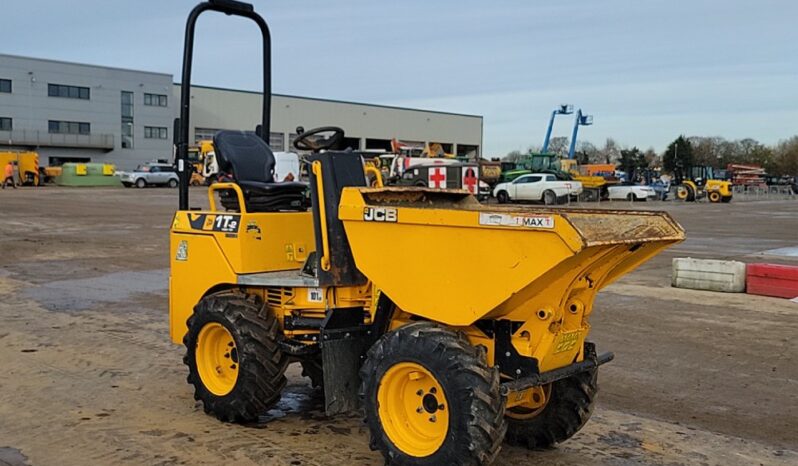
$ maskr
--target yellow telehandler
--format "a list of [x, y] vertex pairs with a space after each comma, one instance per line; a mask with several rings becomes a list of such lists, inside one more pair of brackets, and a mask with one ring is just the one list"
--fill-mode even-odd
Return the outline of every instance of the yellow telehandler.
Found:
[[[574, 435], [590, 417], [596, 397], [598, 367], [612, 359], [612, 353], [598, 354], [594, 345], [586, 340], [596, 292], [684, 237], [682, 228], [663, 212], [538, 209], [482, 205], [467, 191], [368, 186], [361, 152], [335, 150], [345, 132], [329, 127], [304, 132], [295, 142], [296, 149], [309, 151], [310, 184], [274, 182], [274, 157], [267, 143], [270, 125], [270, 38], [266, 22], [247, 4], [225, 0], [213, 0], [195, 6], [187, 22], [177, 146], [180, 194], [170, 233], [170, 331], [173, 342], [184, 343], [189, 382], [206, 412], [224, 421], [253, 421], [278, 402], [286, 383], [286, 365], [298, 361], [313, 384], [323, 389], [325, 410], [329, 415], [362, 408], [370, 434], [370, 447], [383, 453], [387, 463], [418, 465], [491, 464], [504, 442], [533, 449], [548, 447]], [[208, 210], [190, 209], [187, 156], [194, 25], [205, 10], [250, 18], [260, 26], [264, 43], [264, 94], [261, 123], [257, 132], [221, 131], [213, 139], [220, 168], [235, 181], [210, 185]]]
[[677, 168], [675, 171], [674, 181], [676, 186], [676, 198], [683, 201], [692, 202], [705, 197], [712, 203], [730, 203], [733, 197], [732, 185], [731, 181], [715, 179], [713, 167], [709, 166], [693, 166], [686, 169]]

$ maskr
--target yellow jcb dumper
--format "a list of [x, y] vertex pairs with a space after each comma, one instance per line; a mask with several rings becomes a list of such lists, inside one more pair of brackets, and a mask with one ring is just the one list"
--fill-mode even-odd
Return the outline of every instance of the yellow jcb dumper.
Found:
[[[170, 229], [170, 326], [172, 341], [185, 344], [188, 381], [207, 412], [224, 421], [253, 421], [278, 401], [286, 384], [286, 365], [298, 361], [313, 384], [322, 388], [328, 415], [363, 407], [373, 449], [380, 450], [390, 464], [484, 465], [494, 461], [504, 441], [536, 450], [569, 439], [588, 419], [595, 404], [598, 366], [612, 359], [611, 353], [598, 354], [594, 345], [586, 341], [596, 292], [683, 237], [683, 230], [664, 212], [533, 209], [481, 205], [467, 191], [368, 187], [361, 152], [329, 150], [344, 135], [340, 128], [323, 128], [302, 133], [294, 147], [310, 151], [310, 183], [277, 183], [273, 178], [274, 155], [261, 135], [269, 136], [270, 95], [269, 36], [266, 24], [250, 5], [223, 0], [197, 5], [188, 20], [182, 81], [178, 166], [180, 177], [180, 205]], [[193, 31], [198, 16], [206, 9], [251, 18], [260, 26], [265, 42], [263, 121], [258, 132], [221, 131], [213, 138], [220, 169], [235, 181], [209, 186], [209, 210], [189, 209], [187, 155]]]

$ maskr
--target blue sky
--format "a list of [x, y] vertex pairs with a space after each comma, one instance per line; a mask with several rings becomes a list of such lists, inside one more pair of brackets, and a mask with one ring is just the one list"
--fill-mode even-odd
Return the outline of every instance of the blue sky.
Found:
[[[798, 133], [798, 7], [795, 0], [767, 1], [711, 0], [617, 0], [497, 1], [255, 0], [255, 7], [269, 20], [273, 38], [274, 92], [484, 115], [484, 155], [491, 156], [541, 143], [550, 110], [560, 103], [570, 103], [595, 116], [594, 125], [580, 130], [580, 137], [600, 145], [610, 136], [622, 144], [661, 150], [680, 133], [731, 138], [753, 137], [769, 144]], [[0, 30], [0, 52], [173, 73], [178, 80], [185, 18], [194, 0], [78, 0], [3, 0], [3, 26]], [[201, 84], [258, 90], [260, 80], [258, 58], [260, 49], [256, 27], [238, 19], [206, 15], [199, 24], [194, 80]], [[564, 116], [555, 128], [555, 135], [569, 135], [572, 119]]]

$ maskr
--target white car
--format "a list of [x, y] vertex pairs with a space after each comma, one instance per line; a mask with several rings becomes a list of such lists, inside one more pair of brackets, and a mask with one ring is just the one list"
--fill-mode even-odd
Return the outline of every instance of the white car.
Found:
[[644, 201], [650, 199], [652, 200], [657, 198], [657, 194], [653, 187], [640, 185], [623, 185], [619, 186], [612, 186], [608, 187], [609, 199], [613, 200]]
[[493, 196], [497, 198], [499, 203], [506, 203], [516, 201], [541, 201], [547, 205], [557, 204], [558, 200], [570, 196], [578, 196], [582, 191], [582, 184], [577, 181], [563, 181], [557, 180], [554, 174], [533, 174], [522, 175], [510, 182], [500, 183], [493, 189]]
[[114, 174], [119, 177], [122, 184], [126, 187], [134, 186], [138, 188], [143, 188], [149, 186], [166, 186], [173, 188], [178, 187], [178, 176], [173, 165], [164, 163], [149, 162], [139, 166], [132, 172], [118, 171]]

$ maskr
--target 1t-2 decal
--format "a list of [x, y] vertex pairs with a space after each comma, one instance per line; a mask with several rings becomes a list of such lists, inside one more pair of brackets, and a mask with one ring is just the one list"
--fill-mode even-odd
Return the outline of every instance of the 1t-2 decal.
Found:
[[231, 215], [217, 215], [214, 224], [214, 230], [224, 232], [238, 232], [238, 217]]
[[226, 233], [237, 233], [240, 225], [240, 215], [234, 215], [198, 214], [189, 213], [189, 222], [192, 229], [204, 231], [216, 231]]

